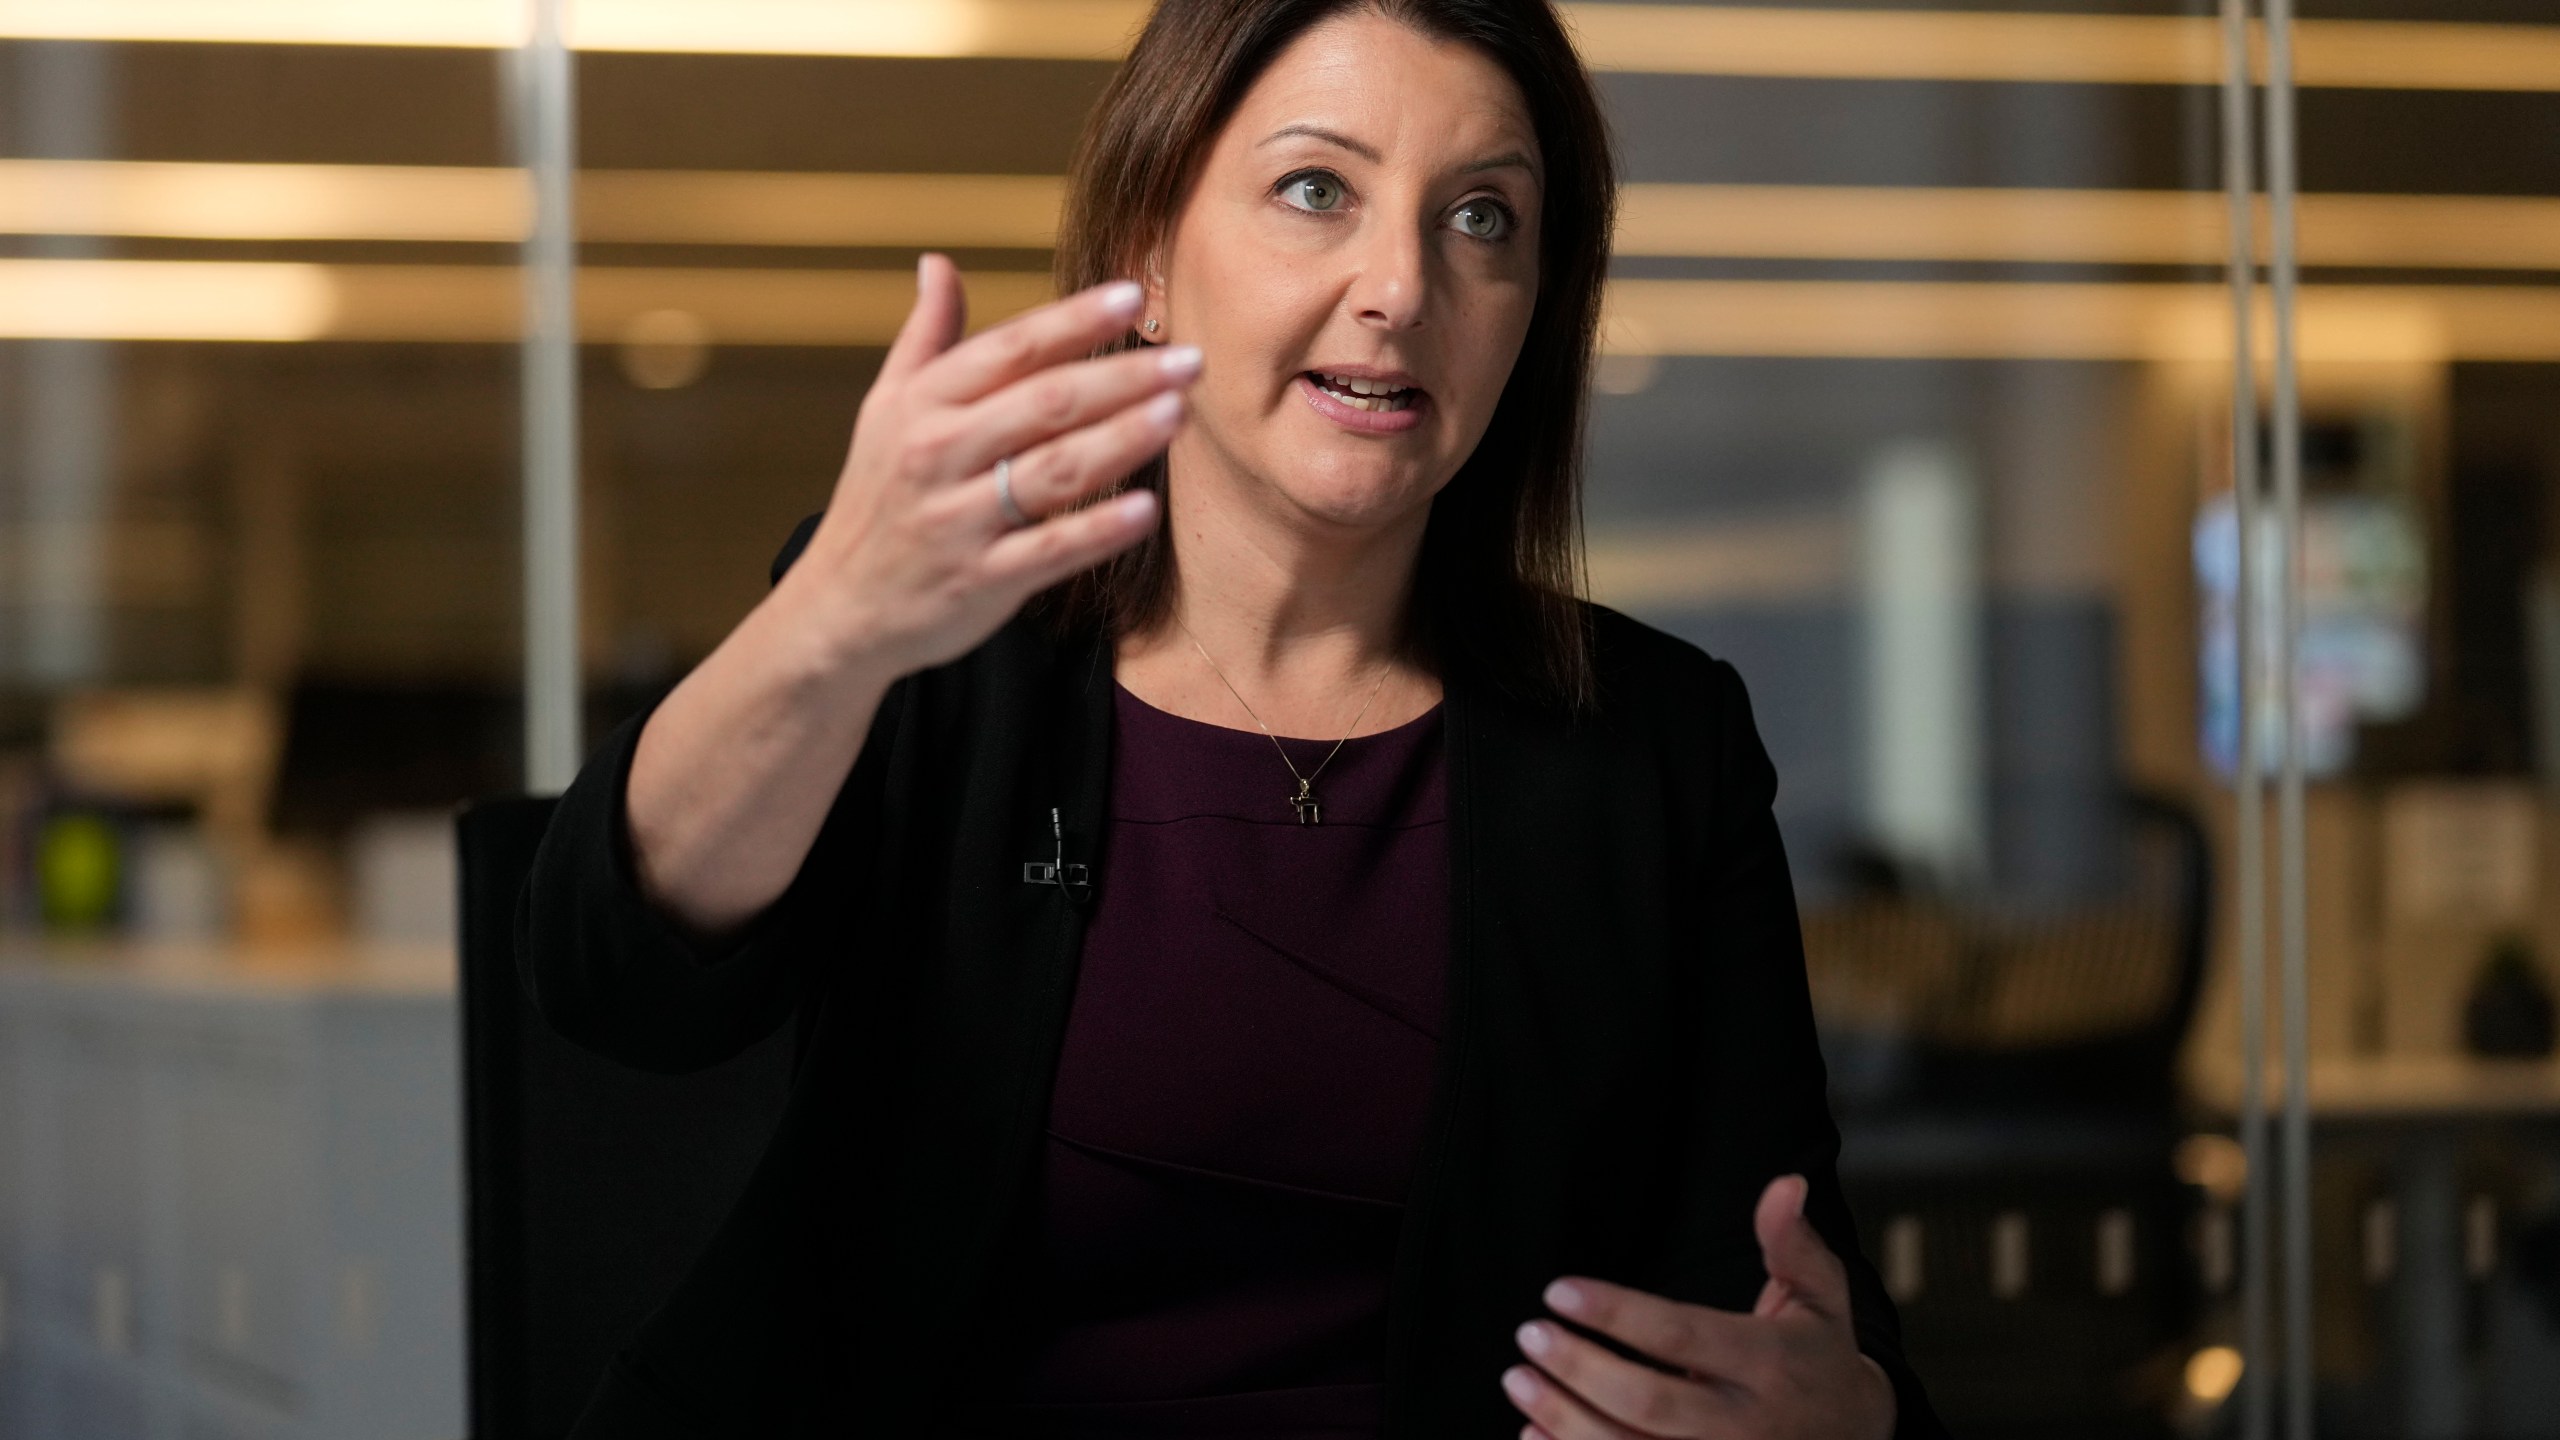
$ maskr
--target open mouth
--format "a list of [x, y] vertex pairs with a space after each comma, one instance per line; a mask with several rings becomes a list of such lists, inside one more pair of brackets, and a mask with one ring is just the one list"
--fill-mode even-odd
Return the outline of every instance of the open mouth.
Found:
[[1393, 385], [1389, 383], [1310, 371], [1305, 373], [1308, 381], [1334, 399], [1353, 409], [1378, 412], [1396, 412], [1410, 408], [1422, 393], [1417, 387]]

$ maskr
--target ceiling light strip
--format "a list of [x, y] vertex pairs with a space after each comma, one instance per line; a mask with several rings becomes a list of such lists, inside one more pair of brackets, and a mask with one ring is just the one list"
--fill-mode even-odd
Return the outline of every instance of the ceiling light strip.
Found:
[[[2218, 78], [2216, 24], [2208, 17], [1588, 3], [1564, 6], [1588, 60], [1596, 69], [1709, 76], [2204, 85]], [[594, 51], [1111, 61], [1123, 54], [1148, 10], [1142, 0], [759, 0], [749, 6], [694, 0], [582, 0], [571, 20], [574, 47]], [[520, 44], [526, 22], [519, 0], [0, 0], [0, 38], [491, 48]], [[2305, 21], [2296, 32], [2298, 83], [2313, 87], [2528, 91], [2560, 91], [2560, 27], [2399, 21]]]
[[[523, 172], [509, 168], [258, 164], [0, 159], [0, 234], [53, 234], [249, 241], [413, 241], [518, 243], [530, 218], [531, 192]], [[1047, 248], [1052, 244], [1064, 183], [1054, 176], [588, 170], [577, 179], [581, 238], [601, 242], [858, 247]]]
[[[1607, 344], [1614, 354], [1664, 356], [2065, 359], [2224, 363], [2227, 292], [2212, 284], [1668, 280], [1614, 280], [1608, 295]], [[140, 260], [0, 259], [0, 338], [266, 341], [513, 342], [521, 322], [519, 271], [510, 266], [395, 266]], [[911, 271], [588, 267], [579, 272], [578, 331], [586, 342], [620, 341], [643, 316], [677, 310], [696, 318], [712, 344], [837, 346], [886, 344], [912, 301]], [[2337, 286], [2305, 287], [2301, 347], [2308, 362], [2560, 361], [2560, 286]], [[984, 325], [1049, 298], [1049, 277], [1032, 271], [980, 271], [966, 277], [974, 320]]]
[[[604, 52], [816, 55], [936, 58], [989, 57], [1114, 60], [1124, 53], [1149, 8], [1142, 0], [759, 0], [743, 5], [694, 0], [581, 0], [567, 19], [572, 48]], [[50, 0], [0, 0], [0, 38], [499, 49], [517, 48], [529, 35], [529, 11], [522, 0]]]
[[[1618, 256], [2106, 264], [2213, 264], [2223, 257], [2229, 219], [2221, 197], [2211, 192], [2000, 188], [1854, 187], [1635, 184], [1623, 188], [1615, 252]], [[2333, 267], [2560, 270], [2560, 200], [2548, 198], [2330, 194], [2302, 197], [2303, 262]]]
[[0, 338], [278, 342], [312, 341], [330, 336], [340, 318], [341, 286], [327, 266], [287, 263], [46, 258], [0, 260]]
[[[1670, 6], [1594, 3], [1567, 6], [1584, 53], [1594, 68], [1656, 73], [1794, 78], [2208, 85], [2220, 79], [2220, 27], [2211, 17], [1898, 10], [1813, 10], [1776, 7]], [[2532, 91], [2560, 90], [2560, 26], [2393, 21], [2302, 21], [2295, 26], [2296, 83], [2312, 87]]]
[[[2037, 189], [1639, 184], [1624, 187], [1616, 253], [1639, 257], [2161, 264], [2210, 264], [2220, 257], [2227, 214], [2211, 192]], [[514, 243], [522, 238], [531, 201], [521, 171], [489, 168], [0, 160], [0, 233], [249, 241], [414, 241]], [[1044, 249], [1052, 244], [1064, 183], [1054, 176], [592, 170], [579, 177], [581, 238], [594, 242], [761, 246]], [[2302, 200], [2305, 262], [2316, 266], [2560, 270], [2560, 198], [2316, 194]]]
[[[1607, 325], [1611, 348], [1625, 354], [1805, 358], [2134, 360], [2227, 365], [2229, 296], [2215, 284], [1821, 281], [1617, 280], [1609, 288]], [[2306, 363], [2434, 364], [2452, 360], [2513, 361], [2560, 359], [2560, 286], [2305, 286], [2299, 340]]]
[[[794, 346], [878, 345], [892, 337], [914, 301], [913, 271], [588, 266], [579, 271], [578, 329], [587, 342], [621, 341], [642, 316], [675, 310], [698, 317], [711, 343]], [[329, 338], [354, 340], [503, 341], [515, 338], [517, 273], [509, 266], [332, 266], [340, 304]], [[1054, 294], [1046, 273], [978, 270], [963, 275], [973, 323], [983, 325], [1047, 301]]]

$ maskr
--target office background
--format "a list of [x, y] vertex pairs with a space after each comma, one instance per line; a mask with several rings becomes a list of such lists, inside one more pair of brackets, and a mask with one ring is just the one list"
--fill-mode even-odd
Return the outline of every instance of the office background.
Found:
[[[1622, 145], [1626, 190], [1592, 445], [1592, 592], [1739, 665], [1772, 751], [1869, 1239], [1908, 1305], [1914, 1348], [1965, 1433], [2238, 1433], [2235, 766], [2240, 709], [2219, 36], [2209, 9], [2168, 0], [1906, 5], [1569, 5]], [[510, 3], [0, 0], [0, 1150], [0, 1434], [456, 1435], [464, 1424], [450, 807], [524, 783], [523, 245], [534, 209], [515, 130], [522, 18]], [[2305, 616], [2303, 638], [2319, 1423], [2331, 1434], [2560, 1434], [2560, 1071], [2550, 1063], [2560, 699], [2560, 17], [2548, 0], [2314, 0], [2298, 26]], [[590, 734], [672, 684], [755, 600], [790, 524], [822, 503], [921, 247], [958, 259], [982, 321], [1043, 300], [1059, 173], [1140, 7], [1112, 0], [589, 1], [575, 8], [577, 677]], [[2033, 1054], [2167, 1027], [2166, 1091], [2095, 1085], [2078, 1098], [2123, 1144], [2093, 1161], [1977, 1078]], [[2127, 791], [2200, 827], [2213, 901], [2158, 878]], [[2177, 934], [2208, 926], [2188, 1013]]]

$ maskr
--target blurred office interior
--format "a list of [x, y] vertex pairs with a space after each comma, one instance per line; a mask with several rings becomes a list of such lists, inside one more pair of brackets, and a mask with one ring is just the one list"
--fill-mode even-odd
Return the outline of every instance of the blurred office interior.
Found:
[[[1591, 449], [1592, 594], [1738, 664], [1774, 760], [1859, 1218], [1950, 1423], [1972, 1435], [2240, 1435], [2246, 1387], [2280, 1352], [2245, 1343], [2235, 790], [2243, 709], [2219, 30], [2205, 0], [1795, 0], [1787, 5], [1567, 4], [1611, 110], [1627, 178]], [[512, 0], [0, 0], [0, 1436], [453, 1437], [467, 1422], [453, 807], [525, 787], [523, 247], [534, 208], [517, 129], [522, 20]], [[2424, 1439], [2560, 1435], [2560, 1067], [2552, 1059], [2560, 816], [2560, 14], [2549, 0], [2309, 0], [2297, 28], [2303, 580], [2299, 663], [2306, 855], [2313, 1389], [2319, 1433]], [[1043, 300], [1059, 174], [1142, 4], [1126, 0], [583, 1], [575, 7], [577, 675], [591, 736], [664, 690], [756, 600], [789, 527], [821, 504], [922, 248], [960, 261], [981, 323]], [[2263, 531], [2261, 617], [2287, 537]]]

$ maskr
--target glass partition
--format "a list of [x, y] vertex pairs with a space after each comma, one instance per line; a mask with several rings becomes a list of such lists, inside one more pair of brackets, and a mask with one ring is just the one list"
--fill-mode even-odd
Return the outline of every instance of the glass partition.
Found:
[[508, 163], [496, 68], [487, 49], [228, 43], [116, 33], [116, 8], [31, 5], [0, 16], [0, 690], [0, 1431], [23, 1436], [327, 1433], [377, 1415], [390, 1433], [457, 1433], [462, 1401], [458, 1083], [453, 1014], [453, 806], [519, 785], [522, 694], [514, 305], [519, 182]]
[[[1737, 663], [1771, 746], [1859, 1217], [1940, 1403], [1960, 1433], [2211, 1433], [2524, 1434], [2546, 1416], [2555, 1095], [2549, 1052], [2540, 672], [2553, 434], [2520, 396], [2552, 397], [2551, 269], [2552, 17], [2530, 8], [2313, 5], [2290, 33], [2298, 83], [2300, 523], [2279, 522], [2272, 312], [2264, 276], [2255, 291], [2258, 379], [2236, 452], [2216, 21], [2207, 6], [1609, 11], [1606, 25], [1657, 25], [1651, 58], [1607, 79], [1630, 164], [1591, 505], [1594, 592]], [[2287, 1398], [2282, 1255], [2261, 1259], [2273, 1324], [2253, 1339], [2243, 1322], [2241, 917], [2235, 793], [2242, 705], [2235, 455], [2266, 489], [2254, 577], [2265, 810], [2266, 1104], [2282, 1096], [2278, 647], [2284, 569], [2298, 559], [2308, 1169], [2309, 1407]], [[2269, 253], [2268, 155], [2253, 146], [2257, 253]], [[2257, 1171], [2281, 1222], [2279, 1154], [2268, 1144]], [[2241, 1376], [2271, 1385], [2251, 1417]]]

